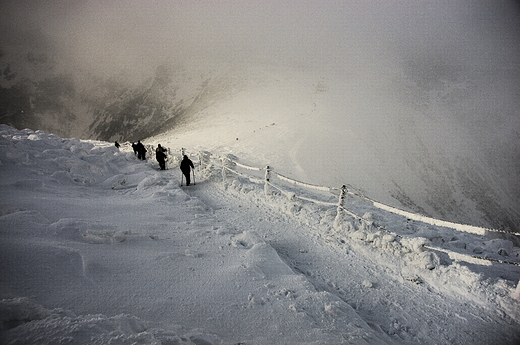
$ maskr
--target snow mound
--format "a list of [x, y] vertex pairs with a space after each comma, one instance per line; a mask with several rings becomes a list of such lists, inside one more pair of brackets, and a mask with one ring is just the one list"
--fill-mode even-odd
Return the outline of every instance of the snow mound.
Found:
[[[419, 222], [378, 208], [360, 197], [350, 195], [338, 213], [338, 191], [321, 188], [310, 191], [304, 183], [295, 184], [272, 176], [268, 189], [264, 184], [265, 170], [231, 163], [226, 167], [206, 151], [199, 157], [186, 151], [196, 164], [197, 185], [180, 187], [179, 153], [170, 154], [168, 170], [159, 171], [155, 160], [139, 161], [125, 144], [119, 151], [110, 143], [61, 138], [43, 133], [0, 126], [0, 193], [4, 199], [0, 204], [0, 342], [8, 344], [68, 343], [89, 344], [338, 344], [491, 343], [514, 343], [518, 338], [520, 294], [518, 266], [496, 260], [518, 262], [518, 248], [510, 238], [485, 236]], [[226, 160], [239, 160], [237, 155], [227, 155]]]
[[32, 303], [26, 297], [8, 300], [0, 300], [0, 307], [1, 323], [3, 332], [0, 337], [4, 344], [61, 344], [65, 343], [88, 344], [113, 344], [118, 345], [141, 344], [165, 344], [206, 345], [219, 344], [223, 342], [214, 335], [204, 334], [197, 330], [189, 331], [182, 330], [181, 326], [177, 326], [178, 332], [167, 332], [163, 330], [151, 328], [143, 321], [133, 316], [123, 314], [111, 317], [101, 314], [76, 316], [71, 312], [60, 309], [48, 310], [38, 304]]

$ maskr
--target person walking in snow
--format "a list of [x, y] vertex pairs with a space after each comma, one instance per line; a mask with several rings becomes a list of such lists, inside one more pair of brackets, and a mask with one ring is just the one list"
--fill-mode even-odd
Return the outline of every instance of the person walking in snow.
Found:
[[143, 160], [147, 159], [146, 158], [146, 149], [143, 144], [139, 141], [138, 142], [136, 145], [136, 147], [138, 155], [138, 159]]
[[190, 172], [194, 167], [193, 162], [189, 159], [187, 155], [184, 155], [182, 162], [181, 160], [180, 168], [182, 172], [186, 179], [186, 185], [189, 186], [190, 184]]
[[156, 149], [156, 158], [159, 164], [161, 170], [165, 170], [165, 165], [166, 155], [165, 153], [166, 151], [159, 143], [158, 146]]
[[137, 145], [134, 143], [132, 143], [132, 148], [134, 152], [134, 155], [137, 155], [138, 154]]
[[115, 146], [119, 149], [120, 148], [120, 144], [116, 141], [115, 142]]

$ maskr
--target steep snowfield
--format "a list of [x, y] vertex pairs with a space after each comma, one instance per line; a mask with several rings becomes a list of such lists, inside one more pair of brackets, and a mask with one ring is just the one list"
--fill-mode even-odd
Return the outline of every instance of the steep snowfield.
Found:
[[489, 115], [477, 109], [487, 109], [491, 99], [501, 99], [499, 88], [484, 91], [488, 76], [468, 72], [453, 76], [456, 80], [443, 80], [444, 76], [435, 76], [439, 85], [426, 90], [421, 89], [419, 77], [404, 73], [401, 66], [386, 67], [350, 65], [338, 71], [335, 67], [314, 69], [249, 63], [235, 64], [233, 70], [222, 69], [209, 83], [203, 97], [195, 99], [192, 105], [196, 110], [174, 128], [153, 138], [149, 142], [162, 142], [174, 147], [182, 146], [204, 149], [210, 148], [222, 153], [230, 152], [254, 164], [268, 164], [289, 176], [315, 184], [338, 187], [346, 183], [361, 189], [375, 200], [437, 218], [476, 225], [517, 231], [520, 215], [517, 208], [519, 195], [518, 172], [515, 161], [517, 116], [510, 117], [508, 111], [500, 106], [493, 110], [494, 125], [489, 123]]
[[[513, 244], [515, 236], [487, 231], [480, 235], [414, 221], [380, 209], [362, 197], [348, 194], [345, 203], [346, 211], [337, 216], [338, 191], [314, 190], [285, 182], [273, 173], [267, 196], [262, 182], [265, 170], [254, 171], [228, 162], [241, 176], [227, 170], [224, 181], [219, 155], [233, 153], [227, 158], [261, 168], [260, 161], [270, 164], [281, 174], [300, 176], [294, 171], [277, 170], [284, 158], [273, 163], [255, 146], [240, 136], [241, 152], [234, 137], [204, 148], [213, 152], [199, 157], [193, 143], [210, 143], [218, 136], [234, 135], [234, 131], [216, 133], [204, 127], [202, 137], [191, 132], [147, 140], [170, 148], [169, 170], [159, 171], [153, 156], [148, 162], [138, 161], [126, 144], [119, 152], [111, 143], [67, 139], [28, 130], [19, 131], [2, 125], [0, 129], [0, 272], [0, 340], [6, 344], [74, 343], [81, 344], [482, 344], [516, 344], [520, 336], [519, 248]], [[194, 186], [180, 187], [180, 146], [185, 146], [196, 165]], [[249, 124], [251, 139], [260, 132], [281, 134], [277, 127], [290, 129], [268, 119]], [[320, 201], [318, 205], [301, 197]]]

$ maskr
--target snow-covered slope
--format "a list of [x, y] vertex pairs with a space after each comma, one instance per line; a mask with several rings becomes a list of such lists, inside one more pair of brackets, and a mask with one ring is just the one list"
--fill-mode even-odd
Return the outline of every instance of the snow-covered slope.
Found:
[[141, 1], [110, 2], [69, 2], [23, 3], [14, 0], [1, 2], [0, 59], [0, 121], [22, 129], [45, 130], [66, 137], [107, 140], [141, 140], [164, 132], [163, 141], [176, 137], [180, 146], [231, 149], [233, 153], [258, 164], [270, 164], [294, 178], [329, 186], [354, 185], [376, 200], [447, 220], [516, 231], [520, 222], [520, 115], [519, 8], [512, 1], [474, 1], [469, 4], [398, 0], [377, 4], [354, 1], [307, 2], [295, 1], [264, 1], [253, 4], [225, 1], [206, 6], [199, 2], [155, 1], [153, 6], [143, 6]]
[[[225, 70], [210, 81], [203, 97], [194, 101], [192, 105], [197, 111], [191, 112], [184, 122], [149, 141], [201, 149], [215, 149], [222, 153], [231, 153], [256, 164], [272, 165], [281, 172], [300, 180], [333, 187], [349, 184], [363, 190], [373, 199], [423, 214], [453, 221], [517, 231], [520, 217], [517, 207], [520, 195], [518, 169], [515, 157], [520, 142], [515, 138], [517, 117], [498, 113], [494, 115], [495, 126], [488, 125], [484, 110], [469, 115], [470, 110], [484, 105], [480, 97], [486, 76], [479, 76], [462, 73], [453, 80], [445, 80], [438, 76], [440, 85], [427, 90], [419, 90], [414, 76], [401, 74], [401, 68], [375, 71], [372, 65], [368, 71], [355, 66], [343, 71], [316, 69], [309, 70], [271, 65], [267, 67], [238, 63], [232, 70]], [[497, 100], [502, 97], [491, 90], [487, 96]], [[422, 95], [404, 100], [411, 93]], [[479, 123], [478, 131], [472, 127], [473, 122]], [[413, 104], [422, 100], [423, 104]]]
[[[446, 60], [421, 62], [403, 60], [392, 66], [350, 64], [338, 70], [338, 66], [289, 66], [268, 60], [254, 59], [246, 62], [229, 63], [194, 60], [189, 63], [158, 66], [153, 76], [139, 83], [131, 83], [125, 74], [98, 79], [85, 72], [59, 73], [52, 68], [39, 81], [20, 74], [18, 83], [2, 89], [2, 122], [23, 128], [44, 129], [61, 135], [109, 140], [141, 140], [158, 133], [164, 133], [156, 139], [169, 142], [174, 138], [181, 145], [206, 149], [219, 147], [221, 152], [229, 150], [256, 163], [273, 165], [290, 176], [313, 183], [338, 187], [344, 184], [351, 184], [376, 200], [446, 220], [517, 231], [520, 215], [517, 206], [520, 200], [518, 116], [514, 115], [515, 108], [517, 71], [497, 68], [485, 73], [477, 68], [453, 66]], [[42, 65], [30, 66], [35, 70]]]
[[[118, 150], [111, 143], [60, 138], [51, 134], [0, 126], [0, 272], [0, 341], [7, 344], [75, 343], [80, 344], [344, 344], [515, 344], [519, 339], [520, 305], [519, 266], [495, 261], [519, 262], [519, 248], [500, 234], [477, 235], [418, 222], [379, 209], [362, 198], [350, 196], [345, 201], [346, 210], [362, 216], [362, 220], [349, 213], [337, 218], [337, 193], [310, 190], [299, 185], [287, 184], [272, 175], [271, 193], [266, 196], [262, 181], [264, 172], [228, 165], [243, 175], [228, 172], [224, 182], [217, 152], [199, 157], [190, 149], [195, 166], [195, 186], [179, 187], [180, 146], [170, 146], [169, 169], [161, 172], [153, 158], [146, 162], [138, 161], [128, 145]], [[250, 160], [228, 155], [233, 160], [251, 164]], [[262, 127], [257, 131], [272, 131], [276, 124]], [[322, 200], [319, 205], [300, 198]]]

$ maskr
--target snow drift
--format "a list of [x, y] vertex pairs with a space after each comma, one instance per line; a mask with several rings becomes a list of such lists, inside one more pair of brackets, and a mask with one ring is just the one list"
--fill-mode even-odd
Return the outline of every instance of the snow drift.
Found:
[[[186, 147], [228, 146], [238, 156], [258, 164], [269, 164], [297, 179], [328, 186], [353, 185], [375, 200], [448, 221], [518, 231], [520, 195], [519, 76], [520, 57], [518, 7], [511, 1], [440, 2], [397, 0], [380, 4], [346, 1], [321, 3], [294, 1], [264, 1], [252, 4], [223, 1], [209, 5], [197, 2], [156, 0], [153, 5], [143, 6], [140, 1], [106, 2], [95, 0], [87, 3], [54, 1], [27, 3], [6, 0], [1, 2], [0, 69], [0, 115], [3, 123], [17, 127], [43, 130], [63, 136], [104, 140], [141, 140], [174, 129], [164, 137], [178, 137]], [[246, 155], [250, 148], [256, 156]]]
[[[221, 156], [186, 151], [197, 164], [195, 186], [179, 188], [180, 147], [170, 146], [169, 171], [159, 171], [155, 160], [138, 161], [127, 144], [120, 151], [110, 143], [62, 138], [49, 134], [0, 126], [0, 163], [2, 201], [0, 206], [0, 314], [2, 342], [32, 344], [65, 342], [127, 344], [263, 344], [270, 343], [303, 344], [345, 343], [360, 344], [515, 343], [519, 336], [519, 247], [502, 236], [479, 235], [418, 222], [379, 209], [362, 198], [350, 196], [345, 200], [346, 213], [338, 220], [337, 195], [278, 180], [273, 171], [271, 191], [266, 195], [263, 169], [251, 170], [236, 156], [229, 156], [235, 163], [223, 181]], [[319, 205], [301, 197], [323, 201]], [[475, 255], [482, 259], [466, 260]], [[512, 264], [499, 263], [499, 258]]]

